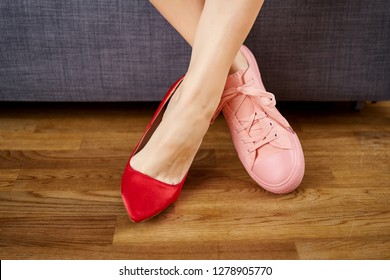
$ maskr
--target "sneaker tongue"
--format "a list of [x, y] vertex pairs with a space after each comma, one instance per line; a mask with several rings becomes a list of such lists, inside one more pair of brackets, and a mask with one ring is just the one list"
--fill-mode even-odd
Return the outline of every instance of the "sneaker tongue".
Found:
[[[240, 105], [241, 98], [235, 98], [228, 102], [228, 105], [234, 110], [239, 106], [238, 111], [237, 109], [236, 115], [238, 119], [246, 119], [253, 115], [255, 111], [255, 108], [253, 104], [252, 100], [250, 96], [246, 96]], [[238, 87], [244, 85], [243, 77], [246, 70], [241, 70], [237, 72], [228, 76], [226, 83], [225, 89], [233, 87]], [[253, 124], [251, 130], [248, 134], [252, 137], [257, 137], [261, 135], [263, 128], [257, 119]]]
[[240, 105], [241, 100], [237, 98], [233, 99], [230, 101], [228, 103], [231, 108], [237, 108], [237, 106], [241, 106], [238, 109], [238, 111], [236, 113], [237, 118], [240, 119], [246, 119], [254, 114], [255, 109], [252, 102], [250, 97], [246, 95], [242, 103]]
[[[244, 119], [254, 114], [255, 109], [249, 96], [245, 96], [245, 97], [242, 103], [240, 105], [241, 99], [242, 98], [235, 98], [228, 102], [229, 106], [234, 109], [236, 109], [238, 105], [239, 107], [236, 116], [240, 119]], [[244, 85], [244, 81], [243, 79], [244, 73], [247, 71], [243, 70], [240, 70], [228, 76], [225, 87], [225, 89], [230, 88], [236, 88]]]

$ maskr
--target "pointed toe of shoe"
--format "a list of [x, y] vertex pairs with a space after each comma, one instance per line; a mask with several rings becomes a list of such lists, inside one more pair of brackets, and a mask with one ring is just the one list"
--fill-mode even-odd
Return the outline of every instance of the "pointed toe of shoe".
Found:
[[125, 171], [122, 178], [121, 192], [123, 201], [129, 216], [133, 222], [141, 222], [156, 215], [165, 209], [177, 199], [180, 193], [182, 185], [170, 185], [152, 178], [135, 170], [130, 167], [128, 167]]
[[301, 171], [300, 164], [299, 160], [293, 150], [284, 150], [277, 153], [271, 155], [259, 161], [256, 161], [253, 168], [253, 173], [257, 175], [258, 183], [265, 189], [271, 192], [278, 194], [284, 194], [292, 191], [296, 189], [300, 183], [303, 177], [303, 171]]

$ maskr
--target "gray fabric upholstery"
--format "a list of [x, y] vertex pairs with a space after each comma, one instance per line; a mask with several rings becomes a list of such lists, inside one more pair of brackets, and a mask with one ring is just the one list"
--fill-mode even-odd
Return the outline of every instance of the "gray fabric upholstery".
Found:
[[375, 100], [390, 99], [390, 0], [308, 0], [304, 1], [300, 0], [278, 1], [266, 1], [265, 9], [260, 14], [254, 31], [248, 39], [248, 44], [254, 49], [260, 65], [267, 90], [274, 92], [280, 99], [289, 100]]
[[[95, 0], [1, 0], [0, 5], [0, 101], [159, 101], [169, 86], [185, 72], [191, 49], [179, 35], [146, 0], [129, 1]], [[246, 43], [258, 59], [266, 88], [277, 96], [278, 100], [381, 100], [390, 99], [390, 0], [364, 0], [271, 0], [266, 2]]]

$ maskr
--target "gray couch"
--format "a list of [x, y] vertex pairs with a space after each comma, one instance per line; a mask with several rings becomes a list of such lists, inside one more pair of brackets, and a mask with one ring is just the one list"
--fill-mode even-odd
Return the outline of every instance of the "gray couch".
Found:
[[[161, 99], [169, 85], [185, 72], [191, 49], [169, 24], [158, 13], [147, 0], [49, 0], [1, 0], [0, 5], [0, 101], [156, 101]], [[390, 0], [267, 0], [246, 43], [258, 59], [266, 88], [277, 95], [278, 100], [339, 101], [390, 100]]]

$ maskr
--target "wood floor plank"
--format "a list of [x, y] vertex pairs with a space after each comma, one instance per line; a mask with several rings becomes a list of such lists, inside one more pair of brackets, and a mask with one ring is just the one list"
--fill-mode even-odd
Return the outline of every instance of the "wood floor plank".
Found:
[[115, 216], [96, 216], [85, 217], [71, 216], [64, 217], [52, 216], [40, 217], [42, 216], [30, 217], [22, 217], [0, 218], [0, 247], [7, 246], [54, 246], [58, 245], [69, 246], [76, 244], [107, 245], [112, 243], [113, 236], [115, 225]]
[[5, 169], [0, 172], [0, 191], [11, 190], [14, 185], [14, 183], [16, 180], [20, 172], [20, 169]]
[[67, 168], [76, 168], [85, 167], [92, 168], [114, 166], [124, 170], [124, 168], [128, 159], [130, 151], [100, 150], [64, 150], [60, 151], [40, 150], [27, 151], [21, 150], [0, 150], [0, 169], [19, 168], [33, 169], [40, 168], [52, 168], [56, 169]]
[[39, 191], [71, 191], [75, 190], [81, 192], [105, 190], [111, 190], [116, 191], [120, 188], [120, 183], [123, 170], [115, 166], [107, 166], [107, 168], [97, 168], [93, 169], [88, 167], [84, 168], [66, 168], [59, 170], [54, 168], [46, 169], [23, 169], [19, 174], [17, 179], [13, 185], [13, 190], [30, 191], [38, 192]]
[[[79, 133], [91, 133], [104, 131], [108, 133], [142, 133], [146, 126], [153, 116], [153, 111], [157, 108], [158, 104], [146, 103], [141, 107], [134, 104], [129, 103], [127, 104], [95, 104], [95, 106], [90, 106], [86, 107], [81, 104], [77, 104], [70, 111], [69, 106], [62, 107], [54, 114], [49, 109], [45, 109], [49, 114], [41, 117], [37, 123], [36, 132]], [[136, 117], [137, 122], [133, 122]], [[104, 114], [100, 113], [104, 111]]]
[[[329, 237], [334, 238], [347, 237], [350, 233], [354, 215], [346, 215], [340, 216], [336, 214], [312, 217], [308, 215], [298, 215], [284, 216], [278, 213], [274, 213], [255, 211], [249, 212], [245, 209], [245, 214], [229, 213], [222, 211], [217, 208], [211, 212], [209, 208], [199, 208], [195, 211], [184, 211], [178, 206], [176, 210], [170, 209], [147, 223], [140, 225], [131, 225], [126, 216], [118, 220], [114, 240], [115, 245], [140, 243], [147, 242], [163, 237], [165, 241], [176, 242], [191, 242], [192, 239], [199, 240], [219, 241], [220, 239], [234, 241], [250, 240], [259, 242], [265, 239], [286, 240], [300, 238], [322, 238]], [[180, 231], [171, 230], [178, 223], [180, 223]]]
[[[154, 111], [158, 106], [158, 102], [144, 102], [141, 107], [136, 103], [96, 103], [92, 104], [80, 103], [0, 103], [0, 119], [12, 120], [14, 122], [17, 120], [34, 121], [36, 124], [35, 132], [48, 133], [69, 133], [100, 132], [103, 130], [109, 132], [142, 132], [152, 117]], [[136, 123], [133, 119], [137, 119]]]
[[87, 245], [72, 244], [72, 246], [60, 246], [56, 245], [46, 246], [22, 246], [2, 247], [0, 254], [0, 258], [4, 255], [11, 259], [94, 259], [105, 259], [158, 260], [163, 259], [184, 260], [211, 259], [209, 260], [228, 259], [297, 259], [298, 255], [294, 243], [290, 242], [266, 241], [262, 242], [221, 242], [217, 243], [204, 241], [200, 242], [195, 241], [190, 243], [185, 242], [183, 243], [158, 242], [143, 244], [112, 246]]
[[[386, 101], [379, 104], [366, 104], [365, 110], [353, 112], [344, 107], [349, 105], [347, 104], [336, 103], [318, 104], [310, 108], [305, 108], [301, 111], [298, 120], [303, 131], [315, 131], [320, 132], [330, 125], [333, 132], [350, 131], [348, 132], [361, 131], [389, 131], [389, 124], [390, 120], [388, 114], [389, 108]], [[303, 119], [306, 115], [313, 115], [313, 110], [317, 110], [315, 118]]]
[[96, 150], [101, 149], [110, 150], [129, 151], [135, 146], [142, 135], [142, 130], [137, 133], [128, 133], [122, 132], [124, 133], [110, 132], [111, 133], [103, 132], [83, 133], [83, 138], [82, 143], [80, 148], [84, 150], [90, 149], [91, 150]]
[[16, 191], [10, 192], [4, 191], [0, 192], [0, 217], [18, 218], [22, 217], [49, 216], [55, 215], [59, 217], [62, 216], [77, 216], [106, 215], [116, 215], [126, 213], [120, 196], [119, 187], [115, 191], [106, 191], [99, 190], [93, 191], [79, 191], [75, 190], [63, 191], [44, 191], [32, 192], [26, 191]]
[[364, 215], [359, 215], [361, 216], [355, 218], [353, 221], [350, 233], [350, 237], [378, 237], [376, 238], [388, 237], [390, 233], [390, 211], [381, 210], [383, 211], [372, 211]]
[[157, 240], [156, 242], [143, 244], [114, 246], [88, 245], [72, 244], [72, 246], [60, 246], [56, 245], [46, 246], [14, 246], [2, 247], [0, 251], [0, 258], [3, 259], [61, 259], [82, 260], [86, 259], [95, 260], [109, 260], [113, 259], [132, 260], [163, 260], [167, 259], [174, 260], [199, 260], [209, 259], [214, 260], [218, 259], [218, 244], [205, 241], [199, 242], [195, 241], [190, 243], [176, 243], [160, 242]]
[[234, 260], [238, 259], [241, 260], [260, 260], [264, 259], [268, 260], [279, 259], [290, 260], [299, 259], [295, 244], [293, 241], [288, 241], [262, 240], [264, 241], [220, 241], [218, 250], [219, 254], [219, 259]]
[[390, 259], [390, 238], [388, 236], [384, 238], [377, 237], [367, 238], [351, 238], [329, 239], [312, 239], [296, 241], [296, 245], [300, 259], [319, 260], [326, 260], [330, 259], [341, 260], [379, 260], [383, 259], [388, 260]]
[[79, 150], [81, 144], [82, 138], [82, 134], [56, 133], [42, 133], [20, 132], [0, 132], [0, 150]]
[[[126, 215], [118, 216], [117, 224], [113, 244], [116, 245], [132, 245], [152, 242], [156, 240], [163, 242], [183, 243], [185, 242], [190, 243], [194, 240], [199, 241], [217, 241], [219, 232], [217, 229], [218, 225], [218, 221], [214, 218], [218, 215], [209, 209], [214, 210], [212, 206], [203, 208], [199, 207], [197, 213], [178, 213], [175, 209], [178, 203], [175, 204], [171, 206], [162, 213], [144, 223], [136, 224], [132, 223]], [[176, 230], [174, 226], [180, 223], [180, 230]]]
[[2, 116], [0, 114], [0, 132], [15, 132], [19, 131], [26, 132], [32, 132], [36, 129], [37, 121], [33, 119], [27, 118], [13, 118]]

